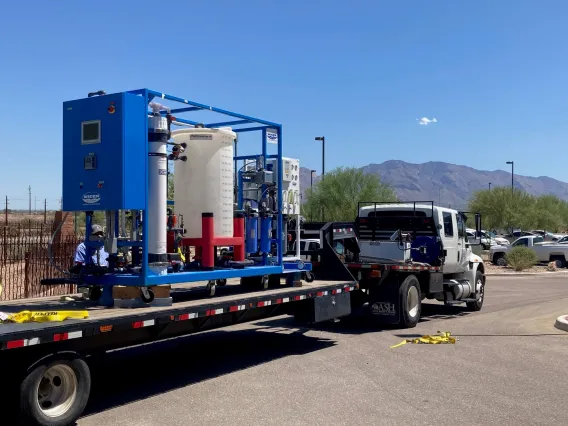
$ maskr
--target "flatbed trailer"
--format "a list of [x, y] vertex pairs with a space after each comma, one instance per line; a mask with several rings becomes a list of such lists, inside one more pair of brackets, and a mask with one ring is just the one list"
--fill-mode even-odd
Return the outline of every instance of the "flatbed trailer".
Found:
[[[69, 425], [79, 418], [88, 401], [91, 382], [89, 368], [85, 360], [89, 356], [103, 354], [107, 351], [161, 340], [284, 314], [291, 315], [301, 322], [318, 323], [351, 314], [351, 294], [359, 291], [355, 280], [303, 283], [301, 287], [283, 286], [266, 290], [254, 291], [248, 290], [230, 280], [214, 298], [203, 298], [204, 288], [196, 288], [194, 282], [190, 287], [178, 286], [170, 292], [174, 303], [170, 306], [152, 306], [134, 309], [101, 307], [92, 302], [80, 300], [63, 300], [53, 297], [10, 301], [0, 304], [0, 312], [15, 313], [25, 310], [50, 312], [76, 310], [87, 310], [89, 315], [87, 319], [40, 323], [0, 323], [0, 364], [3, 368], [2, 379], [3, 395], [18, 396], [20, 416], [25, 424], [42, 425]], [[66, 411], [62, 407], [67, 403], [71, 404]]]

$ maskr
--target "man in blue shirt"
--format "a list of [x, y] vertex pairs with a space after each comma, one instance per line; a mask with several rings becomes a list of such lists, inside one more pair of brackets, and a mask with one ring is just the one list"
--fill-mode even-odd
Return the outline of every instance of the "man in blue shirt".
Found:
[[[103, 266], [108, 266], [108, 260], [109, 254], [105, 250], [103, 245], [99, 250], [97, 256], [97, 251], [93, 249], [92, 252], [92, 263], [95, 265]], [[87, 250], [84, 243], [80, 243], [76, 250], [74, 259], [75, 265], [84, 265], [86, 262], [86, 254]], [[103, 228], [98, 224], [94, 224], [91, 228], [91, 234], [97, 236], [104, 236]]]

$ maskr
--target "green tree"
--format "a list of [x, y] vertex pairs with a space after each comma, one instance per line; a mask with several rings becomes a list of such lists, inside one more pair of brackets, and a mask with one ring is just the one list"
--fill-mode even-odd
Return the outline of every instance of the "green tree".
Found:
[[529, 229], [541, 229], [553, 232], [557, 232], [565, 229], [568, 223], [568, 203], [552, 195], [533, 196], [521, 190], [515, 190], [513, 194], [510, 187], [497, 187], [490, 191], [486, 190], [475, 192], [469, 204], [469, 210], [482, 213], [483, 228], [492, 228], [511, 230], [512, 228]]
[[478, 191], [474, 194], [469, 204], [469, 210], [475, 212], [481, 213], [484, 228], [493, 228], [510, 230], [513, 228], [527, 229], [533, 227], [536, 219], [535, 202], [535, 198], [526, 192], [518, 190], [512, 192], [510, 187], [495, 187], [490, 191], [486, 190]]
[[325, 174], [324, 178], [314, 185], [313, 189], [308, 189], [305, 193], [306, 200], [302, 208], [302, 214], [307, 220], [316, 221], [322, 220], [322, 210], [324, 214], [324, 221], [353, 221], [356, 217], [358, 203], [366, 201], [398, 201], [395, 193], [390, 186], [382, 182], [377, 175], [366, 174], [360, 169], [339, 167]]

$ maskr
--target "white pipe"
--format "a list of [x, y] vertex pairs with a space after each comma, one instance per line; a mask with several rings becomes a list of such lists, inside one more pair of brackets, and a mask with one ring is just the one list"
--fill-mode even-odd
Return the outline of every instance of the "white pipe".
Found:
[[298, 213], [296, 216], [296, 256], [299, 260], [301, 255], [300, 252], [300, 216]]
[[167, 219], [167, 188], [166, 181], [167, 177], [166, 173], [167, 157], [166, 142], [149, 142], [149, 152], [156, 155], [149, 155], [148, 184], [148, 234], [147, 238], [148, 242], [148, 254], [163, 255], [167, 253], [167, 231], [166, 227]]

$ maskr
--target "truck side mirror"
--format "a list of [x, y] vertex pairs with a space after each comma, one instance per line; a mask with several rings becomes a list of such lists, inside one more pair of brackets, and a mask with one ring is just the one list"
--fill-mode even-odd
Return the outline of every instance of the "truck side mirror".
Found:
[[481, 216], [478, 212], [475, 215], [475, 238], [471, 241], [469, 241], [470, 245], [481, 245]]

